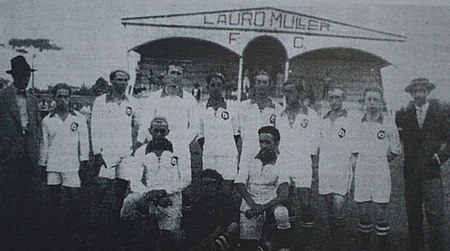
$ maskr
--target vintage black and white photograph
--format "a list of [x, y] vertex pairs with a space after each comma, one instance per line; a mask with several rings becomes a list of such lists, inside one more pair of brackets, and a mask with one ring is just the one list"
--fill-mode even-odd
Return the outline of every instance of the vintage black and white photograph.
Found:
[[27, 250], [184, 251], [450, 251], [450, 31], [450, 3], [435, 1], [342, 1], [220, 0], [216, 1], [94, 0], [0, 0], [0, 250]]

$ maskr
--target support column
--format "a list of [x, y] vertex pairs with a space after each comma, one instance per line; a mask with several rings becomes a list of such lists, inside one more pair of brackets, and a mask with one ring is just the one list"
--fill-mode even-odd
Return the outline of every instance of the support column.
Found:
[[126, 94], [128, 95], [132, 95], [135, 83], [136, 83], [136, 78], [137, 74], [136, 70], [138, 65], [138, 63], [140, 60], [140, 55], [134, 51], [133, 50], [129, 50], [126, 57], [127, 59], [127, 72], [128, 72], [130, 76], [130, 80], [129, 80]]
[[243, 67], [243, 58], [242, 55], [239, 59], [239, 71], [238, 80], [238, 95], [237, 99], [239, 103], [241, 101], [242, 91], [242, 83]]
[[284, 81], [287, 81], [289, 76], [289, 59], [287, 59], [285, 63], [285, 70], [284, 77]]
[[[285, 68], [284, 79], [285, 83], [288, 79], [289, 77], [289, 59], [287, 59], [285, 63]], [[284, 95], [283, 96], [283, 107], [287, 106], [286, 105], [286, 99]]]

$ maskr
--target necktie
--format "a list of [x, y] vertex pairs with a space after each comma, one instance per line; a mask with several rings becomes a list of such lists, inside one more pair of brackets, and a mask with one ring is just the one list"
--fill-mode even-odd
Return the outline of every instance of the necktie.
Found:
[[419, 127], [422, 128], [424, 121], [424, 116], [422, 107], [418, 107], [420, 108], [417, 108], [417, 116]]

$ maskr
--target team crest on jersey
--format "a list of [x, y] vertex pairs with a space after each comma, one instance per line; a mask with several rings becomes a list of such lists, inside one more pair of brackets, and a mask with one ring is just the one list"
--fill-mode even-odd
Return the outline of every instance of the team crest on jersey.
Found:
[[377, 134], [377, 138], [381, 140], [383, 140], [384, 139], [386, 135], [384, 134], [386, 134], [384, 130], [380, 130]]
[[272, 114], [269, 119], [269, 121], [271, 124], [275, 124], [276, 120], [276, 115], [274, 114]]
[[222, 119], [224, 120], [228, 120], [229, 119], [229, 115], [228, 111], [222, 111], [221, 116]]
[[171, 159], [171, 165], [173, 166], [178, 165], [178, 157], [177, 156], [173, 156]]
[[129, 116], [131, 116], [132, 112], [132, 108], [131, 107], [127, 107], [126, 110], [126, 114]]
[[70, 127], [70, 128], [73, 132], [77, 131], [79, 126], [78, 123], [74, 122], [73, 121]]
[[338, 136], [341, 138], [345, 137], [346, 133], [346, 129], [342, 127], [341, 127], [338, 132]]
[[307, 119], [303, 119], [301, 123], [301, 127], [303, 128], [307, 128], [307, 127], [309, 124], [309, 120]]

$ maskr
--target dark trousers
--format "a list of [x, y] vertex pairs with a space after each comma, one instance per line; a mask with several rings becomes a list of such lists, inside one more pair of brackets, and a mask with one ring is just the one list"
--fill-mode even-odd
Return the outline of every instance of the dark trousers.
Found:
[[42, 231], [39, 230], [40, 224], [38, 217], [42, 211], [41, 208], [43, 202], [39, 194], [41, 182], [37, 169], [28, 158], [20, 158], [13, 163], [3, 164], [0, 165], [0, 250], [14, 250], [32, 248], [28, 245], [36, 246], [40, 245], [36, 241], [41, 241], [42, 237]]
[[426, 218], [429, 226], [429, 244], [430, 250], [444, 250], [443, 245], [443, 231], [444, 199], [442, 182], [440, 178], [420, 181], [417, 177], [405, 179], [405, 188], [406, 208], [408, 221], [411, 250], [415, 250], [425, 246], [425, 240], [423, 228], [423, 217], [422, 205], [424, 206]]

